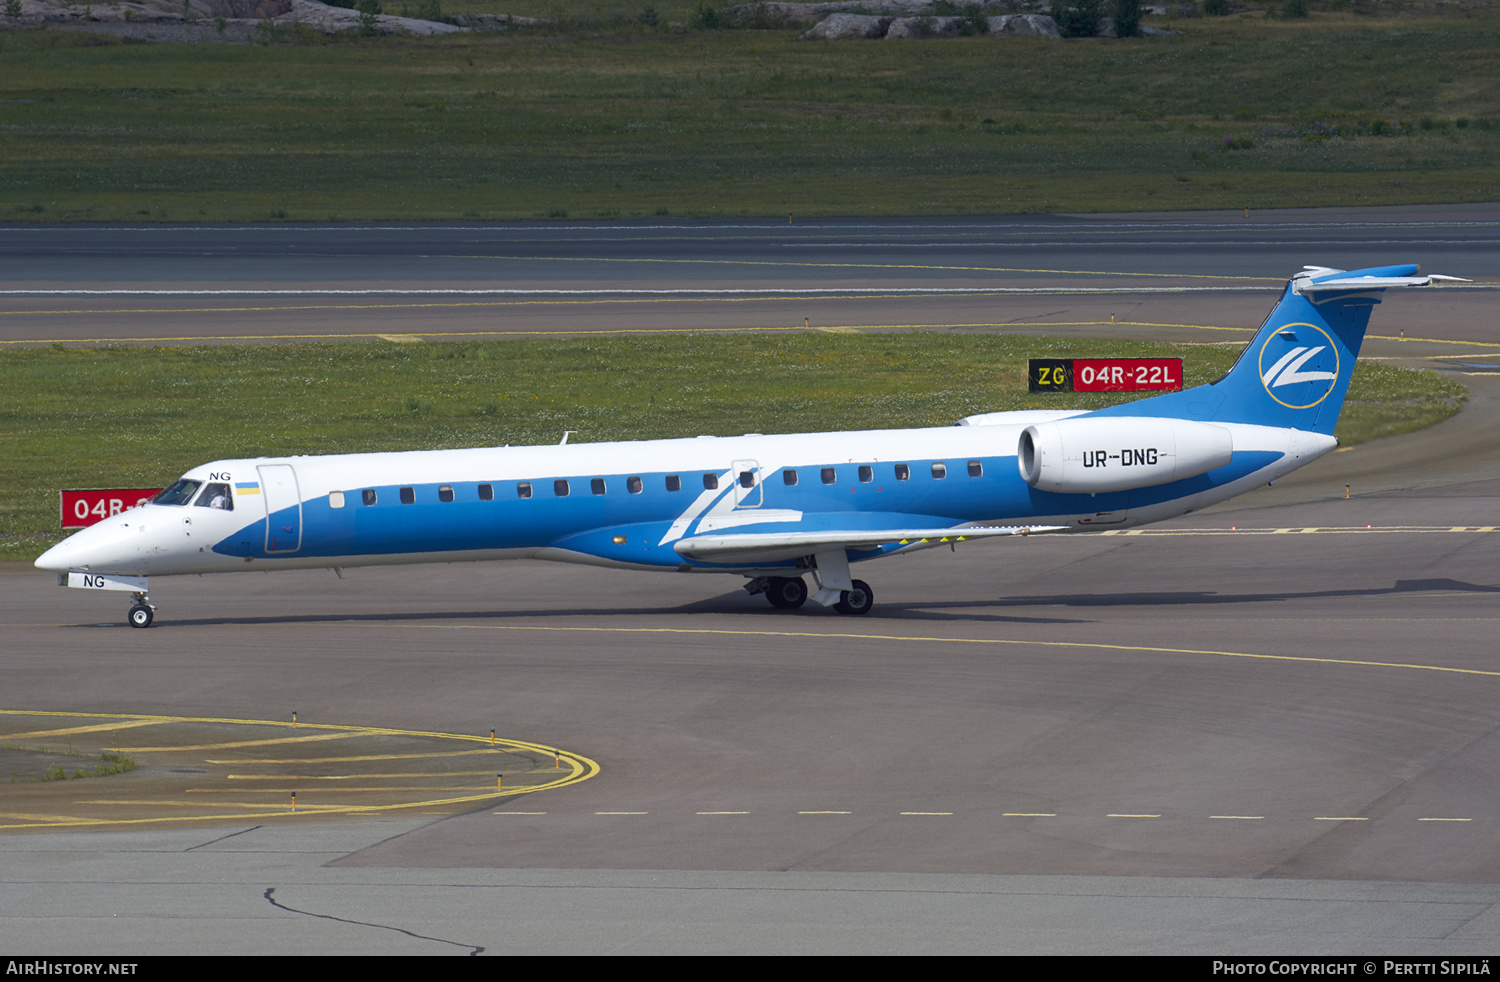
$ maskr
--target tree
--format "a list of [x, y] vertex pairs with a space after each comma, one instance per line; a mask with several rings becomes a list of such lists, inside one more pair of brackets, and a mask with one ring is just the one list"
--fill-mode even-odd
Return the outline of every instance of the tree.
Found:
[[1138, 36], [1140, 32], [1140, 5], [1139, 0], [1115, 0], [1114, 11], [1114, 24], [1116, 37], [1121, 38]]
[[368, 36], [378, 33], [377, 17], [384, 12], [380, 0], [359, 0], [356, 9], [359, 13], [360, 33]]
[[1051, 11], [1061, 36], [1066, 38], [1081, 37], [1094, 37], [1097, 33], [1099, 20], [1103, 12], [1103, 0], [1057, 0], [1053, 0]]

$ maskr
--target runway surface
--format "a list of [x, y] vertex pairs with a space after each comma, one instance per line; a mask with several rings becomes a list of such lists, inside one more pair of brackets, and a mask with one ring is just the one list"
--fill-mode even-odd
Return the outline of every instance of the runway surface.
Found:
[[[1203, 310], [1255, 326], [1284, 280], [1306, 262], [1353, 268], [1397, 261], [1466, 269], [1493, 284], [1500, 254], [1500, 205], [1273, 212], [869, 221], [848, 220], [495, 225], [174, 227], [0, 226], [0, 261], [7, 272], [0, 294], [0, 345], [44, 343], [282, 341], [346, 338], [524, 338], [556, 333], [825, 329], [1025, 330], [1037, 323], [1062, 332], [1115, 321], [1203, 324]], [[1204, 304], [1182, 308], [1175, 303], [1195, 293]]]
[[[1345, 450], [1232, 503], [1134, 534], [1046, 537], [923, 553], [864, 567], [878, 602], [869, 618], [772, 610], [729, 578], [648, 575], [529, 563], [167, 579], [152, 583], [158, 626], [139, 632], [123, 626], [124, 604], [58, 589], [48, 576], [15, 567], [4, 572], [5, 709], [302, 722], [482, 735], [565, 749], [599, 763], [598, 775], [559, 789], [501, 797], [448, 818], [391, 811], [363, 820], [293, 815], [203, 824], [204, 807], [188, 793], [155, 802], [152, 824], [68, 826], [71, 803], [154, 788], [149, 753], [132, 775], [65, 783], [46, 808], [1, 806], [0, 876], [7, 885], [0, 940], [20, 951], [535, 952], [1092, 952], [1490, 954], [1500, 939], [1500, 744], [1495, 629], [1500, 620], [1500, 344], [1492, 291], [1392, 296], [1376, 312], [1367, 356], [1438, 367], [1471, 387], [1470, 408], [1432, 430]], [[1135, 335], [1235, 338], [1257, 326], [1273, 298], [1253, 293], [1244, 313], [1180, 292], [1151, 296], [1166, 327], [1130, 327]], [[1428, 270], [1485, 277], [1491, 245], [1425, 259]], [[368, 784], [395, 767], [362, 750], [340, 761], [349, 783]], [[991, 320], [1034, 320], [1031, 295], [987, 297]], [[1187, 247], [1177, 258], [1137, 257], [1141, 265], [1189, 273], [1211, 262]], [[1289, 263], [1240, 242], [1248, 267], [1285, 277]], [[1358, 261], [1406, 261], [1420, 246], [1371, 244]], [[323, 803], [357, 805], [355, 791], [318, 787]], [[330, 334], [353, 319], [346, 313], [316, 323]], [[865, 321], [854, 300], [832, 320]]]

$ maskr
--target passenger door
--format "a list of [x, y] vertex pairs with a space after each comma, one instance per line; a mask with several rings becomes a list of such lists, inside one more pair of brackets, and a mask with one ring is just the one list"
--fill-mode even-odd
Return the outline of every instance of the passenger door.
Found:
[[288, 464], [260, 465], [258, 471], [267, 512], [265, 551], [272, 554], [294, 553], [299, 549], [302, 529], [302, 509], [300, 495], [294, 468]]

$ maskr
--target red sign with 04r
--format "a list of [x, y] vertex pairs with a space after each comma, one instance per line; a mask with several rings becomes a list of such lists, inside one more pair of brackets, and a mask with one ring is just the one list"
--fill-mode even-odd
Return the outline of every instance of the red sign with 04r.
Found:
[[147, 502], [162, 490], [158, 489], [103, 489], [65, 490], [61, 491], [60, 516], [62, 529], [81, 528], [90, 526], [125, 510]]
[[1178, 390], [1182, 388], [1182, 358], [1144, 358], [1140, 359], [1073, 359], [1073, 390], [1079, 392]]

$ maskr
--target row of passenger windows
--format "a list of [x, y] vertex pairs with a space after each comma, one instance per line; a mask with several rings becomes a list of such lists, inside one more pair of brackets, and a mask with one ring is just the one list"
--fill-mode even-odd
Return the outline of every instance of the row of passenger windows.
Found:
[[[569, 497], [573, 491], [569, 479], [557, 479], [552, 482], [554, 497]], [[856, 473], [859, 483], [872, 483], [875, 479], [874, 465], [857, 465]], [[641, 494], [644, 489], [642, 476], [631, 476], [624, 479], [628, 494]], [[839, 467], [823, 467], [819, 475], [823, 485], [837, 484]], [[608, 491], [605, 478], [593, 478], [588, 482], [591, 495], [602, 496]], [[908, 481], [912, 477], [909, 464], [894, 464], [893, 476], [896, 481]], [[414, 487], [400, 487], [397, 497], [402, 504], [415, 504], [416, 496]], [[482, 483], [477, 486], [477, 500], [490, 501], [494, 499], [494, 485]], [[665, 491], [676, 492], [682, 489], [681, 475], [664, 475]], [[533, 482], [517, 482], [516, 493], [518, 498], [528, 499], [534, 496]], [[438, 501], [447, 503], [456, 500], [453, 486], [443, 485], [437, 489]], [[797, 469], [787, 468], [782, 471], [784, 485], [790, 487], [799, 485], [799, 475]], [[756, 471], [743, 471], [738, 474], [738, 483], [746, 489], [756, 484]], [[940, 480], [947, 478], [947, 465], [941, 462], [930, 464], [931, 479]], [[702, 475], [703, 489], [712, 490], [719, 488], [719, 475], [709, 472]], [[378, 503], [377, 489], [365, 489], [360, 493], [363, 504], [370, 507]], [[972, 460], [967, 463], [967, 475], [977, 478], [983, 475], [982, 461]], [[330, 492], [330, 506], [336, 508], [344, 507], [344, 492]]]

